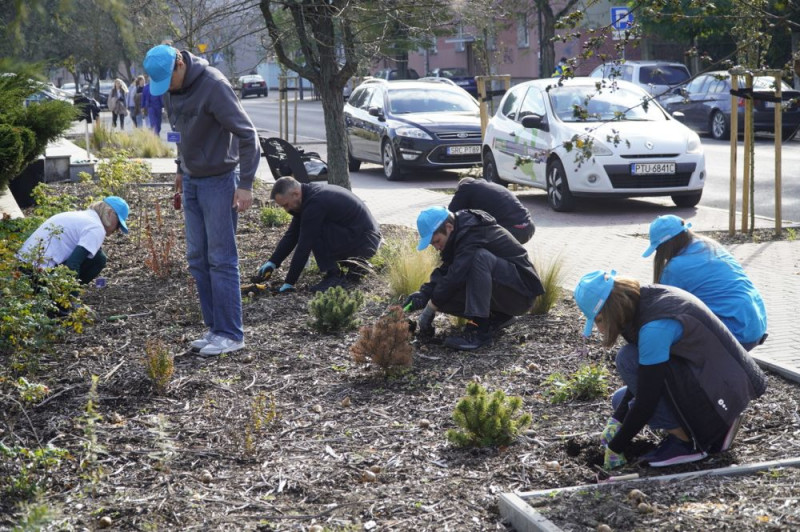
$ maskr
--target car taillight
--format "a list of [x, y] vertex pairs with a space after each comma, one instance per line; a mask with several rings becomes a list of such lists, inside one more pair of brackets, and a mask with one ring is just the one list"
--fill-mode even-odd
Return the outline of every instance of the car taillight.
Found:
[[745, 100], [741, 98], [739, 98], [738, 101], [738, 107], [743, 109], [745, 106]]

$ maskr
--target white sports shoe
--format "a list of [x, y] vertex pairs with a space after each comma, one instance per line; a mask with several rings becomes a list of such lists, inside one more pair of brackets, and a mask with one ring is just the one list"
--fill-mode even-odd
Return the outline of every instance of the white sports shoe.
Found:
[[245, 346], [244, 341], [237, 341], [217, 335], [213, 335], [213, 337], [209, 343], [198, 352], [202, 356], [215, 356], [240, 350]]
[[208, 331], [203, 337], [192, 341], [190, 344], [191, 349], [195, 351], [199, 351], [208, 345], [212, 341], [215, 336], [211, 331]]

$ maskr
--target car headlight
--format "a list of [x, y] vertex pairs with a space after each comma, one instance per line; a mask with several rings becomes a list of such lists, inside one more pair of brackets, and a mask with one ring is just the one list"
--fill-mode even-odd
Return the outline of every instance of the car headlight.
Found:
[[698, 153], [702, 153], [702, 145], [699, 136], [692, 131], [687, 140], [687, 153], [694, 154]]
[[612, 150], [608, 148], [605, 144], [596, 138], [592, 138], [592, 143], [591, 147], [592, 155], [597, 156], [609, 156], [613, 155]]
[[427, 133], [421, 129], [416, 127], [410, 126], [404, 126], [396, 129], [396, 134], [399, 136], [413, 138], [418, 139], [433, 140], [431, 136]]

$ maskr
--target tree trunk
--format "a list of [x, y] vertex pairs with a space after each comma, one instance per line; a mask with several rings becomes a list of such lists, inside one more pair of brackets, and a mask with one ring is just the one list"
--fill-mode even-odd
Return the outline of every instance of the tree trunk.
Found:
[[321, 97], [324, 119], [326, 136], [328, 175], [328, 182], [349, 189], [351, 185], [349, 180], [347, 139], [343, 111], [344, 103], [342, 89], [332, 84], [325, 84], [317, 87]]

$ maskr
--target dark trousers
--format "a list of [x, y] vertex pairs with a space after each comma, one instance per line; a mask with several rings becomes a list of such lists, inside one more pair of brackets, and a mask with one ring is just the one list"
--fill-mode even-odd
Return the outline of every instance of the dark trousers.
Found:
[[328, 224], [323, 230], [321, 236], [312, 244], [312, 252], [321, 272], [329, 272], [338, 268], [337, 262], [350, 259], [361, 259], [366, 260], [375, 255], [380, 243], [380, 234], [371, 232], [367, 234], [359, 233], [350, 228], [332, 224]]
[[498, 257], [484, 249], [479, 249], [475, 253], [470, 270], [465, 282], [448, 301], [443, 302], [437, 301], [439, 310], [446, 313], [471, 318], [488, 318], [492, 312], [515, 316], [524, 314], [532, 307], [535, 297], [520, 277], [515, 266], [506, 260]]
[[112, 127], [116, 127], [117, 123], [117, 120], [119, 120], [119, 125], [120, 129], [124, 129], [125, 114], [121, 114], [113, 113], [112, 111]]
[[97, 277], [107, 264], [107, 257], [104, 252], [100, 248], [93, 258], [87, 258], [81, 263], [79, 271], [77, 272], [79, 280], [83, 284], [88, 284]]

